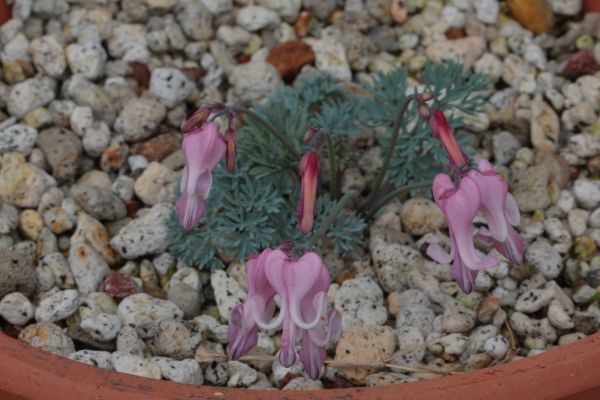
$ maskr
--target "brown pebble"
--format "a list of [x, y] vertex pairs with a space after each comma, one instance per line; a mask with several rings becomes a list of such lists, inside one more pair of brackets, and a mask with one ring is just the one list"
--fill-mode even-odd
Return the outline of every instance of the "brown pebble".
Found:
[[315, 54], [311, 46], [301, 40], [293, 40], [284, 43], [272, 49], [267, 56], [266, 61], [274, 66], [284, 80], [291, 82], [297, 75], [302, 67], [305, 65], [314, 63], [315, 59]]
[[313, 16], [311, 12], [307, 11], [302, 11], [294, 24], [294, 31], [297, 37], [305, 37], [308, 32], [310, 26], [310, 22]]
[[160, 161], [179, 148], [181, 140], [175, 132], [166, 132], [153, 137], [144, 141], [138, 142], [132, 145], [131, 150], [132, 153], [138, 155], [142, 155], [149, 161]]
[[547, 0], [529, 0], [525, 1], [521, 0], [507, 0], [507, 7], [513, 18], [526, 28], [535, 33], [546, 33], [554, 26], [554, 17], [550, 6]]

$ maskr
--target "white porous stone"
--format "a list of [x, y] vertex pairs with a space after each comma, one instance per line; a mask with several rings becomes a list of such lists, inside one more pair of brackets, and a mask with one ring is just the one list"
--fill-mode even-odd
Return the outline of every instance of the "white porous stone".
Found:
[[88, 79], [94, 80], [99, 78], [104, 75], [105, 64], [107, 59], [107, 55], [102, 45], [97, 42], [88, 42], [81, 44], [78, 43], [69, 45], [66, 49], [66, 55], [70, 70], [74, 74], [80, 74]]
[[517, 300], [515, 306], [515, 310], [526, 313], [532, 313], [537, 311], [546, 306], [550, 303], [554, 296], [554, 292], [550, 289], [531, 289], [522, 294]]
[[340, 80], [351, 80], [352, 74], [346, 55], [346, 50], [343, 44], [333, 37], [327, 37], [323, 39], [306, 39], [306, 42], [312, 47], [315, 54], [315, 65], [318, 70], [331, 74], [334, 77]]
[[275, 12], [265, 7], [249, 5], [240, 9], [236, 17], [236, 23], [248, 31], [253, 32], [260, 30], [264, 28], [271, 27], [278, 25], [281, 21], [279, 15]]
[[80, 350], [69, 355], [68, 358], [75, 361], [81, 362], [85, 364], [101, 368], [112, 370], [111, 353], [106, 351], [86, 350]]
[[104, 342], [113, 340], [119, 332], [121, 328], [121, 321], [118, 315], [102, 313], [94, 318], [85, 319], [81, 321], [81, 328], [90, 334], [94, 339]]
[[238, 361], [228, 361], [227, 366], [229, 373], [229, 378], [227, 382], [227, 387], [247, 387], [253, 384], [257, 379], [257, 371], [252, 368], [246, 364]]
[[15, 117], [20, 118], [36, 108], [45, 106], [55, 98], [56, 81], [48, 77], [43, 76], [25, 80], [14, 85], [11, 90], [7, 102], [7, 108], [9, 113]]
[[82, 241], [77, 241], [71, 244], [69, 251], [69, 264], [74, 278], [80, 291], [86, 293], [97, 291], [101, 282], [110, 272], [107, 262], [93, 247]]
[[477, 18], [482, 22], [489, 24], [495, 24], [499, 14], [500, 8], [498, 0], [481, 0], [475, 3]]
[[538, 239], [530, 245], [527, 248], [525, 252], [525, 260], [532, 265], [548, 279], [553, 279], [557, 278], [561, 271], [563, 266], [562, 258], [557, 250], [553, 248], [549, 242], [543, 239]]
[[246, 298], [246, 293], [237, 281], [222, 270], [216, 270], [211, 275], [211, 285], [214, 291], [216, 301], [220, 316], [223, 320], [228, 321], [232, 310], [236, 305], [244, 302]]
[[486, 340], [483, 347], [484, 351], [488, 353], [492, 358], [499, 359], [503, 359], [506, 355], [508, 351], [509, 347], [509, 343], [508, 339], [501, 335], [497, 335], [497, 336], [490, 338]]
[[149, 90], [151, 94], [155, 97], [164, 105], [169, 108], [172, 108], [187, 98], [192, 92], [195, 86], [179, 69], [173, 68], [158, 68], [152, 71]]
[[202, 370], [197, 362], [192, 359], [188, 359], [180, 361], [173, 360], [165, 357], [152, 357], [150, 360], [160, 367], [161, 373], [163, 378], [171, 381], [181, 383], [193, 385], [200, 385], [204, 382]]
[[5, 295], [0, 302], [0, 316], [11, 324], [18, 325], [24, 325], [33, 317], [34, 309], [30, 301], [21, 292], [15, 292]]
[[41, 300], [35, 312], [35, 317], [38, 322], [55, 322], [65, 319], [75, 312], [79, 304], [79, 292], [76, 290], [70, 289], [68, 290], [60, 291], [51, 296], [49, 296]]
[[162, 376], [160, 367], [149, 359], [147, 359], [127, 353], [117, 352], [113, 352], [111, 358], [111, 362], [114, 368], [118, 372], [125, 373], [138, 376], [155, 379], [161, 379]]
[[346, 329], [355, 325], [382, 325], [387, 319], [388, 315], [387, 310], [384, 305], [383, 293], [381, 289], [373, 279], [369, 277], [360, 277], [344, 281], [335, 293], [334, 306], [342, 315], [342, 326]]
[[576, 180], [573, 186], [573, 193], [577, 201], [583, 208], [591, 210], [596, 208], [600, 203], [600, 183], [590, 180], [583, 178], [581, 178]]
[[547, 315], [549, 321], [553, 326], [557, 328], [566, 330], [574, 328], [574, 323], [569, 315], [562, 306], [559, 301], [553, 300], [548, 308]]
[[110, 244], [123, 258], [130, 259], [134, 259], [144, 255], [161, 253], [165, 251], [170, 243], [166, 221], [170, 215], [173, 209], [172, 205], [164, 203], [159, 203], [141, 216], [135, 219], [121, 229], [117, 235], [111, 239]]
[[19, 124], [15, 124], [0, 131], [0, 154], [11, 151], [16, 151], [26, 156], [30, 154], [34, 147], [38, 136], [38, 132], [35, 128], [25, 125]]
[[138, 334], [143, 338], [148, 338], [154, 336], [158, 330], [160, 322], [166, 320], [179, 319], [183, 317], [183, 312], [173, 303], [169, 301], [157, 299], [145, 293], [139, 293], [127, 297], [119, 304], [117, 312], [124, 326], [128, 326], [136, 328]]
[[146, 138], [152, 135], [166, 114], [166, 108], [160, 103], [154, 100], [145, 98], [133, 98], [127, 102], [115, 122], [115, 130], [119, 133], [123, 134], [126, 140], [133, 141], [138, 141]]

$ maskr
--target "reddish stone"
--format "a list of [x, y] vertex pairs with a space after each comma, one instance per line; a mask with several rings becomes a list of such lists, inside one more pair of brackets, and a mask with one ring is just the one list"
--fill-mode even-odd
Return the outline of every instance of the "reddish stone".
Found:
[[147, 140], [135, 143], [131, 148], [131, 153], [138, 155], [142, 155], [149, 161], [160, 161], [172, 153], [180, 147], [180, 139], [175, 133], [171, 132], [162, 133]]
[[133, 279], [127, 275], [119, 272], [112, 272], [104, 281], [104, 288], [105, 292], [118, 301], [122, 300], [126, 297], [140, 292], [139, 287], [135, 283]]
[[199, 67], [184, 67], [180, 69], [189, 79], [195, 82], [197, 80], [205, 75], [205, 71], [203, 68]]
[[463, 38], [467, 35], [466, 34], [464, 30], [459, 28], [450, 28], [445, 32], [445, 36], [449, 39], [456, 39]]
[[237, 58], [238, 63], [243, 64], [247, 63], [250, 61], [250, 57], [248, 54], [242, 53], [238, 55]]
[[140, 85], [147, 88], [149, 86], [150, 76], [150, 71], [147, 65], [143, 63], [137, 62], [130, 62], [129, 65], [132, 71], [133, 76]]
[[590, 13], [600, 13], [600, 0], [585, 0], [584, 7], [584, 12], [585, 14]]
[[309, 30], [310, 26], [310, 22], [313, 16], [311, 12], [307, 11], [302, 11], [294, 24], [294, 31], [297, 37], [302, 37], [306, 36]]
[[581, 76], [586, 75], [592, 75], [598, 70], [598, 66], [594, 58], [593, 53], [589, 50], [582, 50], [578, 52], [571, 55], [568, 59], [563, 70], [563, 74], [568, 77], [575, 79]]
[[311, 46], [301, 40], [294, 40], [283, 43], [272, 49], [265, 60], [273, 65], [278, 71], [281, 77], [287, 81], [292, 81], [296, 76], [304, 65], [314, 63], [315, 59], [315, 54]]
[[0, 0], [0, 25], [4, 24], [7, 21], [11, 18], [11, 8], [7, 3], [5, 0]]
[[125, 204], [127, 212], [127, 217], [131, 218], [135, 218], [138, 210], [143, 207], [143, 203], [136, 199], [131, 199], [133, 200], [126, 201]]

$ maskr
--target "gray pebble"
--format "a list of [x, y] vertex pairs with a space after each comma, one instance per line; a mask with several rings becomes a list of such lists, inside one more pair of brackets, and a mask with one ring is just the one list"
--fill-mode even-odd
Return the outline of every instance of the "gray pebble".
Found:
[[79, 291], [72, 289], [67, 289], [69, 290], [60, 291], [41, 300], [35, 312], [35, 317], [38, 322], [54, 322], [66, 319], [68, 317], [76, 311], [79, 305]]
[[102, 313], [93, 318], [83, 319], [81, 322], [81, 328], [90, 334], [95, 339], [104, 342], [112, 340], [117, 336], [121, 328], [121, 321], [118, 315]]
[[106, 369], [112, 370], [111, 353], [106, 351], [88, 350], [80, 350], [69, 355], [68, 358], [75, 361], [81, 362], [85, 364], [101, 368]]
[[26, 156], [30, 154], [36, 142], [38, 135], [38, 131], [34, 128], [26, 125], [16, 124], [0, 131], [0, 154], [10, 151], [16, 151], [21, 153]]
[[170, 243], [166, 221], [173, 210], [173, 206], [165, 203], [161, 203], [154, 206], [141, 216], [128, 223], [110, 241], [111, 246], [125, 259], [133, 259], [144, 255], [161, 253], [165, 251]]
[[172, 302], [155, 298], [145, 293], [140, 293], [126, 297], [118, 306], [117, 312], [124, 326], [128, 326], [136, 328], [138, 335], [143, 338], [148, 338], [154, 336], [158, 331], [160, 322], [166, 320], [179, 319], [183, 317], [183, 312]]
[[10, 323], [16, 325], [24, 325], [33, 317], [34, 309], [30, 301], [22, 293], [14, 292], [3, 297], [0, 303], [0, 316]]

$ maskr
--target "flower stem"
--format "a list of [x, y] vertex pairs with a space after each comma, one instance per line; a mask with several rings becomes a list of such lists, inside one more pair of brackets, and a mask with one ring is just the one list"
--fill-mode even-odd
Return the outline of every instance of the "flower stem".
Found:
[[385, 196], [377, 203], [376, 203], [366, 215], [366, 219], [368, 220], [374, 217], [375, 214], [386, 204], [392, 200], [399, 195], [405, 193], [405, 192], [430, 186], [432, 182], [418, 182], [420, 183], [411, 184], [402, 186], [392, 191]]
[[242, 113], [248, 115], [254, 119], [264, 128], [270, 133], [286, 147], [288, 151], [292, 154], [295, 159], [300, 159], [300, 155], [286, 136], [278, 131], [270, 122], [255, 112], [249, 109], [243, 107], [235, 106], [227, 106], [227, 109], [236, 113]]
[[331, 199], [334, 200], [338, 197], [337, 177], [337, 164], [334, 146], [332, 139], [329, 135], [325, 135], [327, 139], [328, 156], [330, 164], [330, 191]]
[[364, 204], [363, 208], [366, 209], [370, 208], [371, 203], [379, 196], [379, 192], [384, 179], [387, 173], [399, 134], [404, 115], [410, 103], [415, 98], [412, 95], [407, 97], [399, 109], [392, 131], [392, 136], [384, 158], [383, 164], [381, 168], [371, 191]]
[[334, 222], [339, 214], [345, 207], [348, 202], [355, 197], [355, 194], [351, 192], [348, 192], [340, 199], [331, 213], [326, 220], [322, 222], [320, 229], [313, 235], [312, 235], [309, 243], [312, 245], [320, 238], [324, 237], [329, 228]]

